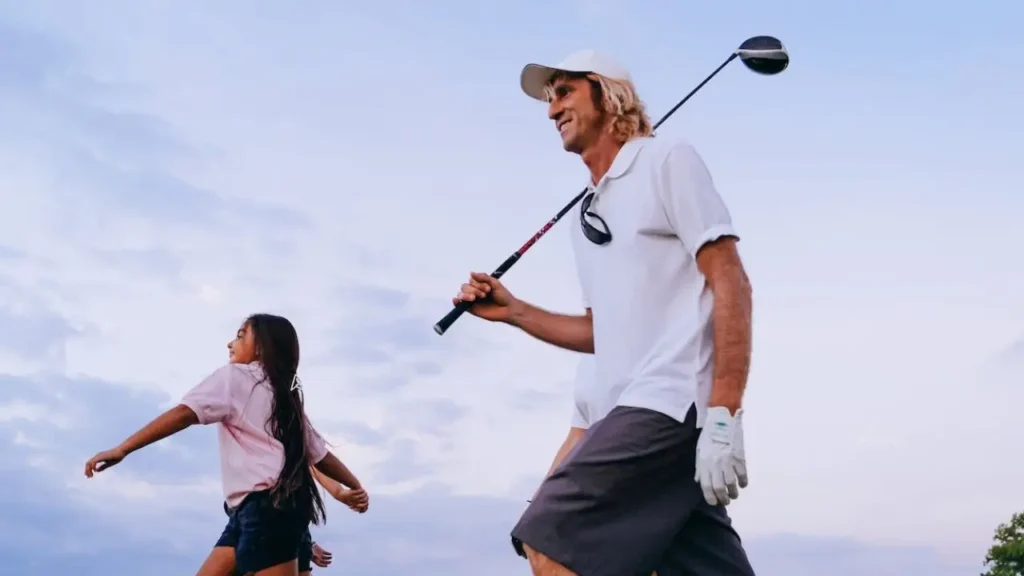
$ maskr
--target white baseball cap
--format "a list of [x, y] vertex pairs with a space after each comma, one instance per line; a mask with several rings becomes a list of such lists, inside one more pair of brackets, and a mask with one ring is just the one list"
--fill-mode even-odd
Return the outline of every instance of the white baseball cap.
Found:
[[544, 88], [553, 76], [560, 72], [583, 73], [595, 73], [616, 80], [622, 80], [632, 82], [631, 76], [625, 67], [611, 58], [594, 50], [587, 49], [577, 51], [570, 54], [560, 63], [555, 67], [533, 63], [528, 64], [523, 68], [520, 80], [522, 89], [528, 96], [541, 101], [545, 101]]

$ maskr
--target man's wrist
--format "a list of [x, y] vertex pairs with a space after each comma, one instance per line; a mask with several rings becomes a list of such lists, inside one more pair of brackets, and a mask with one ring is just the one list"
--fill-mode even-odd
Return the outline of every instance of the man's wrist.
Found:
[[507, 306], [508, 314], [505, 323], [515, 327], [521, 327], [524, 317], [529, 313], [529, 305], [522, 301], [514, 298], [511, 303]]
[[731, 416], [735, 416], [740, 409], [742, 409], [742, 398], [743, 397], [731, 394], [721, 394], [717, 395], [713, 392], [709, 400], [708, 407], [711, 408], [721, 407], [726, 408]]

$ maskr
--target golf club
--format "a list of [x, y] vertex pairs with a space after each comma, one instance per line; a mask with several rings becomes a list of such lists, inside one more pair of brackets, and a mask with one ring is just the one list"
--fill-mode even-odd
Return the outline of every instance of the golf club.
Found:
[[[663, 123], [679, 108], [732, 61], [738, 57], [747, 68], [759, 74], [768, 75], [778, 74], [786, 69], [789, 63], [789, 54], [779, 39], [769, 36], [756, 36], [746, 40], [719, 66], [672, 108], [653, 126], [654, 131]], [[543, 236], [586, 195], [586, 188], [577, 195], [521, 247], [504, 261], [490, 276], [498, 280]], [[454, 322], [475, 303], [464, 301], [453, 307], [451, 311], [434, 325], [434, 331], [439, 335], [443, 335]]]

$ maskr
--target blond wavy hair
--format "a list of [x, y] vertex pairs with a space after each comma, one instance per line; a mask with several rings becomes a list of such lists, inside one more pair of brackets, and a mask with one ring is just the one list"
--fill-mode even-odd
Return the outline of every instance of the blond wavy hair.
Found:
[[629, 81], [613, 79], [594, 73], [584, 75], [560, 72], [550, 79], [545, 87], [545, 96], [549, 103], [554, 96], [554, 85], [556, 81], [565, 78], [578, 78], [583, 77], [590, 81], [595, 106], [612, 120], [609, 124], [609, 130], [618, 141], [625, 142], [637, 137], [653, 136], [653, 125], [647, 113], [644, 102], [639, 98], [635, 86]]

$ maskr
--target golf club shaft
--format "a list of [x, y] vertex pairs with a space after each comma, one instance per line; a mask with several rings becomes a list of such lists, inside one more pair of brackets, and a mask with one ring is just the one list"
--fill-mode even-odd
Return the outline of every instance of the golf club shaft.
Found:
[[[491, 275], [494, 279], [499, 279], [542, 237], [583, 198], [588, 188], [584, 188], [531, 238], [497, 267]], [[673, 107], [654, 125], [652, 130], [655, 130], [670, 117], [697, 92], [738, 56], [734, 51], [729, 57]], [[439, 335], [443, 335], [452, 324], [475, 303], [463, 300], [453, 307], [451, 311], [447, 314], [434, 325], [434, 331]]]

